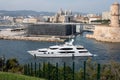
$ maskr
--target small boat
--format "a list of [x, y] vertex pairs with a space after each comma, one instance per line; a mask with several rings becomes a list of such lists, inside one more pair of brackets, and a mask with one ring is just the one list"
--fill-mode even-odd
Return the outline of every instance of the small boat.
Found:
[[92, 54], [86, 49], [82, 46], [80, 45], [73, 45], [74, 39], [73, 39], [69, 42], [64, 43], [66, 44], [58, 45], [50, 46], [49, 48], [45, 48], [34, 50], [29, 51], [27, 52], [34, 56], [39, 57], [89, 57], [96, 56]]

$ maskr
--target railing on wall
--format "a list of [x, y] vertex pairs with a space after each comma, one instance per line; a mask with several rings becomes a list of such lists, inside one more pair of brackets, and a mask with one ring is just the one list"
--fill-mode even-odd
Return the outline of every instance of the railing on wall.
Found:
[[[62, 66], [59, 67], [58, 63], [54, 64], [55, 65], [48, 63], [50, 62], [46, 63], [42, 63], [42, 64], [40, 63], [35, 63], [37, 62], [33, 63], [35, 64], [31, 63], [24, 65], [24, 75], [32, 76], [37, 77], [44, 78], [50, 80], [91, 80], [91, 74], [94, 72], [94, 76], [92, 75], [94, 79], [92, 80], [100, 80], [101, 74], [101, 66], [100, 64], [96, 64], [96, 66], [93, 66], [91, 67], [88, 62], [84, 61], [85, 62], [81, 65], [84, 67], [82, 67], [78, 70], [74, 69], [76, 68], [74, 67], [78, 65], [75, 65], [75, 62], [70, 63], [73, 65], [71, 67], [69, 66], [64, 62]], [[95, 70], [92, 72], [90, 69], [89, 71], [89, 67], [93, 68]]]

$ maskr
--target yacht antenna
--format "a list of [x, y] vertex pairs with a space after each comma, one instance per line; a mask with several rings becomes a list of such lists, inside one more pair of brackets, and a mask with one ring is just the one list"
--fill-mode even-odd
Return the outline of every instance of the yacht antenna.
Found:
[[56, 40], [56, 44], [57, 46], [57, 42]]
[[72, 38], [73, 36], [73, 24], [72, 26]]

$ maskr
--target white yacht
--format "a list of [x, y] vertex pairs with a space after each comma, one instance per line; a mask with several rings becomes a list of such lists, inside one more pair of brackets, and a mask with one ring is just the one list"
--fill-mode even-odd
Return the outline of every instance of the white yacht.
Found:
[[41, 57], [75, 57], [73, 56], [77, 57], [75, 56], [83, 57], [81, 56], [86, 57], [92, 56], [91, 57], [95, 55], [92, 54], [86, 49], [82, 46], [80, 45], [73, 45], [74, 40], [73, 39], [69, 42], [64, 43], [66, 44], [60, 45], [51, 46], [48, 48], [44, 48], [36, 50], [29, 51], [27, 52], [34, 56]]

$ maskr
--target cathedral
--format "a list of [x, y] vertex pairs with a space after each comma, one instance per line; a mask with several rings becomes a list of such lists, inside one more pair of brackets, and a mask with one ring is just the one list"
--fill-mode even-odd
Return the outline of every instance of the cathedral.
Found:
[[50, 18], [50, 22], [55, 23], [68, 23], [73, 21], [74, 16], [72, 15], [72, 11], [71, 10], [67, 11], [63, 11], [62, 9], [57, 13], [56, 14], [56, 15]]

